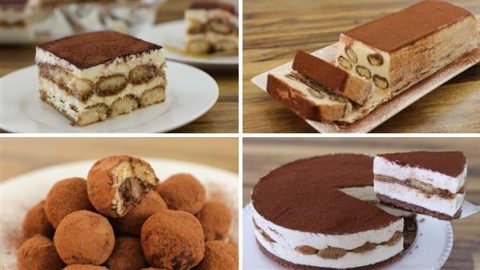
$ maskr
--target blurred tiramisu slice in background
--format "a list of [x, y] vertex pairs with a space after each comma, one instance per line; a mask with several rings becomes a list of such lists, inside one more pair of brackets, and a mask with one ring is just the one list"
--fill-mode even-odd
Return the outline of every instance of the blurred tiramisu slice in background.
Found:
[[194, 2], [185, 12], [185, 17], [187, 25], [187, 31], [186, 46], [187, 52], [194, 54], [206, 54], [220, 52], [230, 54], [236, 54], [238, 49], [238, 15], [235, 7], [228, 2]]
[[2, 0], [0, 3], [0, 44], [23, 43], [29, 43], [29, 35], [27, 30], [25, 8], [27, 0]]
[[46, 43], [41, 45], [37, 48], [36, 61], [40, 71], [40, 95], [43, 101], [51, 105], [78, 125], [82, 126], [105, 120], [111, 117], [128, 113], [139, 108], [162, 102], [165, 100], [166, 77], [165, 72], [165, 59], [162, 47], [127, 35], [116, 32], [104, 31], [106, 32], [94, 32], [72, 36]]

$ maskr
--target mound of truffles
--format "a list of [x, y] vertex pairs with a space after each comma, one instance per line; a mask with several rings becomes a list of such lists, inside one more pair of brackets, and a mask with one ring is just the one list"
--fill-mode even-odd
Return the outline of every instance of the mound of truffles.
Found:
[[120, 270], [164, 269], [169, 270], [198, 269], [238, 269], [238, 253], [236, 247], [226, 242], [232, 221], [231, 210], [222, 201], [208, 201], [205, 189], [198, 179], [192, 175], [183, 173], [171, 176], [160, 184], [151, 165], [139, 158], [128, 156], [111, 156], [97, 161], [88, 172], [86, 179], [78, 177], [66, 178], [57, 182], [48, 193], [45, 199], [34, 206], [28, 211], [22, 226], [25, 240], [17, 252], [17, 264], [19, 270], [35, 270], [39, 269], [60, 270], [99, 270], [103, 269]]

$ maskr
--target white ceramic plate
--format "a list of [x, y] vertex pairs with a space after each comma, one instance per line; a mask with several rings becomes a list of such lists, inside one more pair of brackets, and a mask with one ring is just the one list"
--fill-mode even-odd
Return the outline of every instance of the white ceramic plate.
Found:
[[[395, 270], [416, 269], [425, 269], [436, 270], [441, 268], [447, 260], [451, 252], [453, 244], [453, 233], [452, 228], [449, 222], [442, 221], [428, 216], [418, 215], [417, 218], [418, 229], [415, 241], [406, 253], [397, 261], [381, 269]], [[253, 230], [251, 219], [250, 204], [243, 209], [243, 257], [248, 259], [243, 261], [244, 269], [257, 270], [278, 270], [285, 269], [264, 255], [257, 246]]]
[[238, 56], [229, 56], [213, 55], [208, 57], [206, 56], [201, 56], [197, 57], [182, 53], [181, 52], [185, 51], [185, 42], [186, 24], [184, 20], [177, 20], [156, 25], [150, 28], [146, 28], [137, 35], [138, 38], [157, 44], [164, 46], [167, 59], [193, 65], [204, 68], [222, 68], [229, 67], [233, 68], [238, 66]]
[[[0, 185], [0, 200], [2, 207], [0, 207], [0, 215], [1, 219], [0, 228], [0, 259], [0, 270], [12, 270], [16, 269], [16, 246], [21, 238], [21, 225], [26, 214], [29, 209], [41, 200], [45, 198], [51, 186], [57, 181], [61, 179], [73, 176], [77, 176], [86, 177], [87, 173], [94, 162], [93, 160], [65, 164], [49, 167], [28, 173], [11, 179], [5, 182]], [[187, 172], [196, 176], [206, 188], [208, 198], [222, 199], [233, 211], [234, 221], [230, 230], [230, 238], [234, 243], [238, 243], [238, 175], [230, 172], [207, 166], [186, 162], [171, 160], [151, 158], [145, 158], [152, 166], [160, 180], [179, 172]]]
[[[363, 118], [347, 126], [340, 126], [333, 123], [326, 123], [309, 120], [305, 120], [307, 123], [319, 132], [326, 133], [364, 133], [369, 132], [395, 115], [424, 96], [431, 92], [440, 86], [477, 63], [480, 62], [480, 44], [478, 48], [456, 60], [456, 61], [444, 67], [432, 75], [414, 85], [389, 101], [382, 104]], [[290, 62], [253, 77], [251, 81], [266, 92], [268, 74], [275, 72], [286, 73], [290, 71], [292, 62]], [[337, 51], [338, 42], [318, 50], [312, 53], [312, 54], [334, 64]]]
[[167, 97], [164, 103], [151, 106], [134, 111], [129, 114], [116, 117], [103, 122], [82, 127], [72, 126], [69, 120], [53, 108], [40, 100], [38, 92], [38, 71], [36, 66], [31, 66], [14, 72], [0, 78], [0, 128], [12, 132], [26, 132], [30, 133], [53, 132], [66, 132], [70, 133], [85, 132], [123, 132], [127, 133], [154, 132], [164, 132], [174, 129], [191, 122], [207, 112], [216, 103], [219, 93], [218, 86], [214, 79], [202, 70], [184, 64], [173, 62], [167, 62], [166, 74], [168, 82], [167, 91]]

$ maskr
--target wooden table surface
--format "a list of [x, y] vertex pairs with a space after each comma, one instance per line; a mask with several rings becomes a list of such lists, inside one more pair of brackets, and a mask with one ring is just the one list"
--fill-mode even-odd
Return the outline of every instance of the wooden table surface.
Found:
[[[238, 69], [230, 69], [228, 70], [218, 69], [216, 70], [206, 70], [218, 83], [220, 91], [219, 99], [212, 109], [200, 118], [187, 125], [172, 131], [175, 133], [234, 133], [238, 131]], [[34, 64], [34, 58], [35, 50], [34, 46], [25, 46], [21, 47], [11, 46], [0, 46], [0, 77], [15, 70]], [[183, 12], [189, 5], [192, 0], [170, 0], [159, 8], [157, 23], [173, 20], [183, 19]], [[1, 91], [14, 91], [14, 89], [1, 89]]]
[[92, 159], [96, 160], [106, 156], [126, 154], [135, 156], [173, 159], [198, 163], [208, 165], [238, 173], [238, 140], [234, 138], [0, 138], [0, 182], [27, 172], [49, 166], [75, 161]]
[[[480, 138], [472, 139], [406, 138], [306, 138], [301, 139], [295, 138], [288, 139], [284, 138], [248, 138], [244, 140], [243, 153], [243, 204], [246, 205], [250, 200], [250, 195], [255, 182], [269, 171], [281, 165], [297, 159], [326, 154], [351, 152], [372, 154], [386, 152], [421, 150], [463, 150], [468, 160], [468, 176], [466, 186], [466, 199], [480, 206]], [[467, 270], [480, 269], [480, 214], [468, 218], [452, 222], [454, 233], [454, 245], [452, 253], [443, 269]]]
[[[244, 0], [243, 58], [244, 62], [243, 92], [244, 110], [243, 123], [245, 132], [303, 132], [314, 132], [316, 131], [293, 113], [275, 101], [267, 94], [250, 82], [251, 78], [270, 69], [292, 60], [296, 50], [314, 51], [338, 41], [339, 33], [365, 22], [402, 9], [418, 1], [412, 0], [356, 0], [300, 0], [296, 1], [282, 0]], [[410, 106], [374, 130], [374, 132], [390, 133], [417, 132], [480, 132], [480, 84], [480, 63]], [[480, 20], [480, 0], [452, 0], [450, 1], [469, 9]]]

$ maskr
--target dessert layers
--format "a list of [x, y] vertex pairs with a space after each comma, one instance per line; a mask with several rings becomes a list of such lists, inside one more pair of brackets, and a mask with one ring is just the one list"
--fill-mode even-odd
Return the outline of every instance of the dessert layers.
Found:
[[40, 71], [40, 94], [42, 99], [54, 107], [77, 124], [81, 126], [104, 120], [108, 118], [127, 113], [139, 108], [165, 101], [166, 78], [165, 73], [165, 58], [161, 47], [129, 36], [114, 32], [94, 32], [70, 37], [43, 44], [37, 48], [36, 61]]
[[4, 44], [17, 43], [25, 43], [29, 41], [29, 35], [27, 30], [26, 19], [26, 15], [24, 12], [24, 8], [26, 4], [27, 0], [5, 0], [0, 3], [0, 33], [1, 39], [0, 43]]
[[465, 180], [467, 172], [466, 160], [462, 152], [411, 152], [409, 153], [397, 153], [377, 155], [374, 160], [374, 171], [375, 177], [374, 184], [374, 188], [378, 198], [382, 201], [404, 209], [433, 216], [442, 219], [450, 219], [459, 217], [464, 200], [465, 194]]
[[234, 7], [226, 3], [212, 2], [195, 2], [185, 12], [185, 19], [187, 23], [187, 28], [186, 47], [188, 52], [196, 54], [202, 54], [218, 52], [228, 52], [233, 53], [237, 51], [238, 47], [238, 16]]
[[479, 42], [476, 18], [471, 13], [464, 9], [442, 1], [428, 0], [417, 4], [399, 12], [357, 27], [341, 34], [337, 58], [337, 66], [356, 74], [373, 83], [377, 90], [377, 94], [387, 98], [425, 78], [452, 62], [459, 57], [477, 47]]
[[343, 269], [377, 264], [400, 254], [404, 248], [404, 218], [390, 214], [370, 202], [375, 199], [371, 190], [373, 178], [373, 157], [350, 154], [338, 154], [300, 160], [287, 164], [267, 174], [256, 185], [252, 193], [252, 206], [253, 226], [258, 243], [271, 255], [294, 265]]
[[466, 10], [448, 3], [434, 0], [423, 1], [404, 10], [370, 22], [341, 34], [335, 64], [338, 69], [343, 69], [349, 76], [343, 75], [329, 63], [305, 54], [297, 55], [291, 70], [287, 73], [270, 73], [266, 87], [269, 94], [303, 118], [315, 121], [328, 122], [343, 125], [351, 124], [365, 116], [384, 103], [416, 83], [424, 79], [478, 47], [480, 41], [475, 17]]

